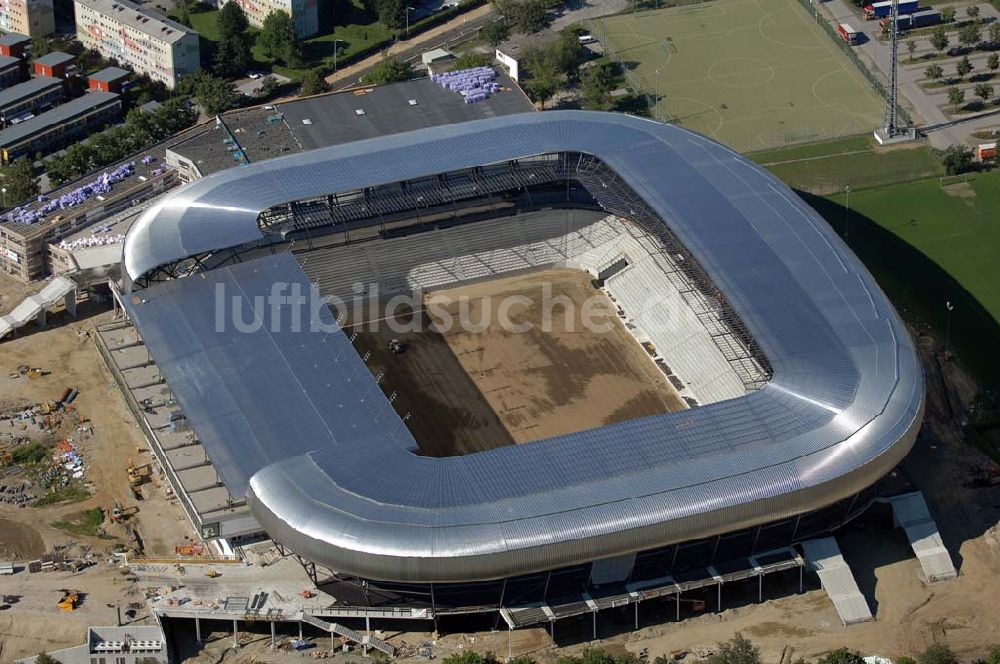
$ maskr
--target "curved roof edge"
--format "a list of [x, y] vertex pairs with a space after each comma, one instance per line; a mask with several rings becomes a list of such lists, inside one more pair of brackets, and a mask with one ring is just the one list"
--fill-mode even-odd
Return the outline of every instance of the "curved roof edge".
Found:
[[289, 201], [545, 153], [578, 152], [596, 155], [632, 187], [706, 269], [772, 363], [772, 382], [749, 396], [542, 442], [443, 459], [421, 458], [394, 446], [339, 440], [335, 450], [316, 440], [316, 451], [272, 464], [253, 475], [247, 497], [256, 518], [278, 542], [337, 571], [374, 579], [402, 581], [469, 581], [525, 573], [724, 532], [825, 506], [873, 483], [903, 458], [913, 444], [923, 411], [923, 371], [907, 331], [868, 271], [822, 219], [778, 179], [723, 145], [680, 128], [616, 114], [563, 111], [511, 116], [390, 136], [281, 158], [211, 176], [180, 189], [145, 214], [126, 239], [124, 265], [133, 279], [173, 261], [262, 239], [256, 218], [263, 209]]

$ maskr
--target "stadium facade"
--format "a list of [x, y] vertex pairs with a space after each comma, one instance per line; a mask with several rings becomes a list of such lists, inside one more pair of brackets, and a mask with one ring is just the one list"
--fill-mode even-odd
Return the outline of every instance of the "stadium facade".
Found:
[[[829, 226], [783, 183], [725, 146], [680, 128], [623, 115], [567, 111], [508, 116], [378, 138], [271, 160], [204, 178], [175, 191], [145, 213], [126, 235], [123, 263], [129, 313], [231, 495], [245, 495], [256, 521], [277, 543], [339, 575], [406, 594], [430, 586], [459, 604], [487, 604], [516, 596], [573, 594], [599, 582], [637, 581], [775, 550], [835, 529], [864, 510], [876, 497], [875, 485], [910, 451], [922, 420], [924, 396], [922, 368], [907, 330], [869, 273]], [[654, 337], [658, 307], [682, 307], [703, 341], [692, 360], [676, 357], [700, 397], [692, 408], [521, 445], [443, 459], [419, 456], [417, 441], [342, 332], [292, 332], [277, 324], [286, 311], [266, 309], [257, 332], [218, 331], [214, 296], [221, 288], [263, 298], [275, 282], [340, 289], [295, 253], [319, 245], [336, 247], [342, 280], [363, 274], [361, 254], [384, 263], [375, 273], [389, 293], [557, 264], [582, 266], [598, 275], [611, 264], [633, 264], [647, 291], [663, 292], [642, 305]], [[549, 209], [586, 210], [609, 216], [605, 225], [564, 225], [549, 232], [522, 214]], [[497, 244], [482, 251], [447, 240], [471, 229]], [[390, 270], [379, 246], [396, 246]], [[334, 312], [318, 312], [326, 326], [336, 327]]]

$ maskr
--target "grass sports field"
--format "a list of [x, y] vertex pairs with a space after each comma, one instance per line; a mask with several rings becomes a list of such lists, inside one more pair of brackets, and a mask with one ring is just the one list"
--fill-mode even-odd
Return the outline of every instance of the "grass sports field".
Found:
[[[1000, 289], [996, 258], [1000, 253], [1000, 224], [996, 223], [996, 212], [1000, 207], [1000, 171], [943, 179], [939, 159], [923, 146], [875, 147], [869, 137], [856, 137], [845, 140], [753, 154], [752, 158], [801, 191], [806, 200], [821, 213], [866, 264], [904, 318], [941, 340], [949, 333], [946, 302], [952, 302], [950, 333], [951, 348], [985, 388], [1000, 388]], [[851, 185], [849, 202], [844, 188]]]
[[870, 131], [882, 123], [884, 106], [881, 97], [797, 0], [728, 0], [616, 16], [588, 23], [588, 27], [629, 71], [633, 84], [652, 96], [660, 92], [655, 116], [714, 137], [740, 151], [752, 151]]

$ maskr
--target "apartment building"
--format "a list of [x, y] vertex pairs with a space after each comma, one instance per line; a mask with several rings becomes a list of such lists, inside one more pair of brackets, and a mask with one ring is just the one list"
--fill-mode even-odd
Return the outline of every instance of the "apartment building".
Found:
[[237, 2], [244, 10], [251, 24], [261, 28], [265, 18], [273, 11], [284, 11], [291, 16], [298, 36], [304, 38], [312, 36], [319, 32], [318, 5], [318, 0], [218, 0], [220, 9], [228, 1]]
[[16, 124], [26, 119], [28, 115], [41, 113], [48, 109], [61, 103], [65, 97], [64, 83], [61, 79], [39, 76], [0, 91], [0, 127], [5, 127], [11, 124]]
[[5, 55], [0, 55], [0, 89], [8, 88], [21, 82], [23, 73], [23, 62], [18, 58]]
[[199, 34], [172, 20], [150, 12], [127, 0], [74, 0], [77, 37], [85, 47], [97, 50], [101, 55], [137, 72], [146, 74], [170, 88], [174, 87], [181, 76], [195, 72], [200, 67]]
[[45, 36], [55, 31], [53, 0], [0, 0], [0, 29], [8, 32], [19, 33], [32, 37]]
[[4, 165], [24, 156], [32, 157], [38, 154], [47, 154], [87, 135], [121, 118], [122, 104], [118, 94], [98, 91], [93, 91], [48, 111], [0, 131], [0, 159]]

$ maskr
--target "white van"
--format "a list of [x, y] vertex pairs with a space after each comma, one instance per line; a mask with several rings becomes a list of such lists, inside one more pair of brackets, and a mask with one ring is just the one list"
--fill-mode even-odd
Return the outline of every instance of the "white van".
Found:
[[583, 45], [587, 44], [596, 43], [598, 40], [590, 34], [586, 34], [578, 36], [579, 43]]

